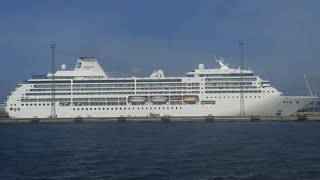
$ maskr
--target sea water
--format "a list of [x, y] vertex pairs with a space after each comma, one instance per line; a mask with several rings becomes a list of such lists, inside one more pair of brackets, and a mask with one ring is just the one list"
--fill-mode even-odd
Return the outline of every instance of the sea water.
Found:
[[109, 179], [117, 180], [126, 179], [174, 179], [198, 180], [233, 179], [320, 179], [320, 123], [316, 122], [195, 122], [171, 123], [90, 123], [68, 124], [0, 124], [0, 180], [23, 179], [31, 180], [36, 179], [40, 180], [49, 179], [55, 180], [76, 179], [90, 180]]

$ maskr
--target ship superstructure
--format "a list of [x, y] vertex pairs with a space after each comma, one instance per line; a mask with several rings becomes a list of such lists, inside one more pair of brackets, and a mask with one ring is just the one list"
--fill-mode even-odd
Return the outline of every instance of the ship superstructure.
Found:
[[55, 113], [54, 117], [62, 118], [111, 117], [146, 117], [163, 116], [182, 117], [189, 116], [193, 117], [202, 116], [240, 116], [240, 94], [243, 94], [245, 112], [246, 116], [288, 116], [312, 102], [316, 97], [304, 96], [285, 96], [275, 88], [271, 86], [269, 82], [254, 75], [252, 71], [229, 68], [222, 59], [217, 60], [220, 68], [215, 69], [205, 68], [202, 63], [193, 72], [187, 72], [185, 77], [166, 77], [162, 70], [156, 70], [148, 77], [114, 78], [108, 77], [95, 58], [85, 58], [78, 59], [74, 70], [66, 70], [66, 66], [62, 65], [60, 70], [52, 74], [33, 76], [29, 80], [21, 82], [8, 98], [6, 110], [11, 118], [48, 118], [53, 117], [52, 112], [52, 106], [55, 106]]

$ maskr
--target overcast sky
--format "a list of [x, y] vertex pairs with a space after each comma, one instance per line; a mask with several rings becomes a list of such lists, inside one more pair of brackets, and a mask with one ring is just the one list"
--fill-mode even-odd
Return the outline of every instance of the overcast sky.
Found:
[[101, 63], [107, 74], [112, 77], [149, 75], [154, 69], [163, 69], [167, 76], [182, 76], [202, 63], [207, 67], [217, 67], [217, 64], [207, 55], [213, 51], [217, 56], [222, 56], [230, 66], [238, 67], [240, 63], [240, 55], [239, 40], [244, 40], [245, 44], [244, 51], [245, 67], [249, 67], [263, 78], [271, 81], [272, 85], [286, 94], [293, 95], [308, 95], [302, 74], [307, 74], [310, 78], [310, 83], [316, 90], [320, 90], [320, 22], [320, 0], [267, 0], [263, 1], [245, 0], [238, 1], [230, 0], [196, 0], [192, 1], [182, 0], [120, 0], [82, 1], [78, 0], [22, 1], [1, 1], [0, 12], [0, 52], [1, 56], [0, 77], [0, 99], [2, 103], [20, 81], [29, 78], [31, 74], [48, 74], [50, 63], [50, 43], [56, 43], [56, 56], [57, 68], [64, 63], [72, 70], [77, 58], [83, 56], [95, 56]]

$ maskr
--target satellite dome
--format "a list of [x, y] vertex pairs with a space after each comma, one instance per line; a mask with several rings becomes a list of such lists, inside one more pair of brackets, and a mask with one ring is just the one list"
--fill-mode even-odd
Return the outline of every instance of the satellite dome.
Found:
[[61, 67], [62, 70], [66, 70], [67, 66], [64, 64], [62, 64]]
[[198, 67], [200, 69], [204, 69], [204, 64], [199, 64]]

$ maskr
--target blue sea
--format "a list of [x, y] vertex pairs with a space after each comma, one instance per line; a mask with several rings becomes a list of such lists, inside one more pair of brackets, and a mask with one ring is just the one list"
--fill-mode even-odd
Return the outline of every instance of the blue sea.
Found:
[[175, 123], [112, 123], [48, 124], [0, 124], [0, 180], [17, 180], [21, 179], [32, 180], [63, 180], [67, 179], [100, 180], [108, 179], [113, 180], [142, 180], [147, 179], [158, 180], [205, 180], [246, 179], [320, 179], [320, 123], [314, 122], [219, 122], [195, 122]]

